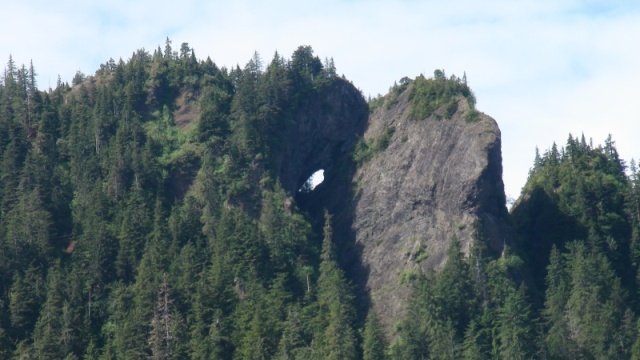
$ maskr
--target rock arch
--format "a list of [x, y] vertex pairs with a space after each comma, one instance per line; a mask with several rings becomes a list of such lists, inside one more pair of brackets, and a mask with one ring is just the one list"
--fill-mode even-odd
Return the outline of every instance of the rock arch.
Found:
[[340, 170], [335, 167], [344, 156], [350, 156], [354, 146], [366, 129], [368, 116], [368, 106], [361, 93], [350, 83], [341, 79], [336, 79], [332, 85], [315, 94], [304, 96], [294, 115], [290, 124], [284, 133], [282, 147], [276, 159], [279, 178], [282, 185], [291, 195], [295, 194], [312, 174], [321, 169], [325, 169], [325, 180], [335, 175]]

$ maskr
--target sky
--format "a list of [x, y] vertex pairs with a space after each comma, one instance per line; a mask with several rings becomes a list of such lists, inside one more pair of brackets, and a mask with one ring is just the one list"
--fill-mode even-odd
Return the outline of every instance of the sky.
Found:
[[288, 58], [299, 45], [310, 45], [321, 59], [333, 57], [339, 74], [343, 74], [367, 96], [385, 95], [394, 82], [406, 76], [432, 75], [434, 69], [444, 69], [447, 75], [466, 76], [477, 97], [477, 108], [495, 119], [501, 128], [504, 182], [507, 197], [517, 199], [526, 180], [537, 146], [542, 153], [554, 143], [564, 145], [570, 133], [592, 139], [594, 144], [601, 144], [611, 134], [623, 159], [640, 158], [640, 90], [640, 2], [624, 0], [529, 0], [441, 1], [423, 0], [387, 1], [342, 0], [314, 1], [278, 0], [270, 1], [144, 0], [76, 1], [22, 0], [3, 4], [3, 19], [0, 23], [0, 60], [6, 64], [11, 54], [17, 64], [35, 65], [39, 87], [44, 90], [55, 86], [58, 77], [69, 83], [77, 71], [90, 75], [111, 58], [128, 60], [136, 49], [144, 48], [151, 52], [170, 38], [176, 51], [184, 41], [189, 44], [201, 60], [210, 57], [218, 66], [244, 66], [256, 50], [266, 62], [277, 51]]

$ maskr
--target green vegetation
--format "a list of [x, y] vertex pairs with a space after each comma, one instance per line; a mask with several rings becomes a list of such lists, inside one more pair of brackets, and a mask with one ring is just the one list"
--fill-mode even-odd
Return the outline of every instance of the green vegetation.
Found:
[[380, 94], [373, 98], [369, 98], [368, 102], [369, 106], [369, 112], [372, 113], [378, 108], [384, 105], [387, 110], [389, 109], [398, 102], [398, 98], [408, 87], [411, 81], [408, 77], [404, 77], [400, 80], [400, 84], [396, 83], [389, 89], [389, 93], [385, 96], [380, 95]]
[[473, 93], [466, 83], [466, 79], [460, 79], [454, 76], [449, 79], [446, 78], [444, 71], [440, 70], [435, 70], [433, 78], [426, 79], [422, 74], [409, 83], [409, 98], [411, 105], [409, 115], [410, 119], [421, 120], [429, 116], [444, 105], [444, 117], [449, 120], [458, 109], [458, 102], [461, 96], [467, 100], [471, 109], [474, 109], [475, 103], [475, 97]]
[[371, 159], [377, 154], [385, 150], [388, 146], [395, 132], [395, 127], [390, 127], [382, 134], [378, 138], [370, 140], [363, 138], [357, 143], [355, 148], [353, 158], [356, 163], [360, 165], [365, 163]]
[[441, 359], [482, 359], [494, 357], [507, 359], [535, 357], [536, 348], [534, 323], [525, 290], [512, 275], [522, 269], [523, 263], [517, 256], [505, 253], [501, 258], [496, 259], [489, 255], [482, 246], [482, 242], [478, 241], [469, 258], [465, 259], [461, 252], [459, 242], [454, 238], [451, 243], [448, 253], [448, 260], [444, 268], [437, 274], [430, 273], [415, 277], [413, 282], [414, 294], [409, 304], [406, 319], [398, 325], [396, 341], [390, 347], [391, 359], [414, 359], [418, 358]]
[[387, 345], [381, 326], [374, 311], [370, 311], [365, 321], [363, 336], [363, 360], [380, 360], [384, 359]]
[[555, 144], [542, 156], [537, 152], [528, 182], [512, 213], [512, 219], [519, 234], [517, 241], [509, 246], [497, 257], [485, 249], [481, 238], [476, 239], [468, 259], [462, 256], [458, 242], [454, 239], [449, 250], [447, 263], [441, 271], [403, 277], [403, 281], [412, 283], [414, 291], [405, 320], [397, 325], [395, 342], [389, 347], [388, 355], [393, 359], [485, 359], [489, 358], [508, 359], [548, 358], [555, 359], [625, 359], [638, 357], [638, 273], [639, 196], [638, 189], [640, 175], [633, 161], [630, 166], [630, 176], [625, 175], [625, 164], [619, 157], [612, 139], [607, 139], [604, 146], [596, 147], [570, 136], [566, 147], [558, 149]]
[[545, 325], [543, 338], [546, 352], [553, 358], [635, 358], [638, 354], [633, 354], [632, 345], [638, 336], [636, 330], [638, 287], [637, 238], [638, 218], [634, 204], [638, 202], [637, 170], [632, 162], [630, 178], [625, 173], [625, 164], [619, 157], [613, 141], [609, 137], [603, 146], [594, 147], [586, 142], [584, 135], [580, 140], [570, 135], [566, 147], [558, 149], [555, 144], [542, 156], [537, 152], [525, 190], [525, 195], [513, 210], [513, 219], [520, 234], [519, 249], [533, 279], [532, 287], [538, 289], [536, 296], [545, 300], [532, 302], [533, 309], [538, 309]]
[[157, 359], [322, 358], [348, 359], [360, 357], [352, 291], [335, 259], [330, 216], [324, 231], [317, 234], [295, 206], [274, 176], [273, 159], [294, 112], [307, 98], [339, 82], [332, 61], [322, 64], [309, 46], [301, 46], [288, 61], [277, 53], [266, 66], [256, 53], [242, 70], [219, 68], [209, 59], [200, 62], [186, 43], [176, 53], [168, 39], [164, 49], [136, 51], [128, 61], [107, 61], [92, 77], [77, 73], [72, 87], [60, 81], [52, 92], [38, 91], [33, 68], [18, 68], [10, 58], [0, 90], [0, 279], [0, 358], [80, 359]]
[[425, 260], [428, 256], [428, 252], [426, 247], [425, 244], [421, 243], [416, 251], [413, 255], [413, 258], [416, 263], [419, 263]]
[[464, 118], [465, 122], [469, 123], [473, 123], [479, 121], [480, 119], [480, 112], [475, 109], [470, 109], [469, 111], [465, 113]]
[[372, 113], [377, 109], [383, 105], [385, 101], [385, 97], [379, 94], [376, 97], [368, 99], [369, 111], [371, 113]]
[[[126, 61], [109, 60], [93, 75], [76, 74], [71, 86], [59, 80], [55, 90], [38, 91], [33, 67], [19, 67], [9, 58], [0, 89], [0, 359], [91, 359], [387, 359], [623, 359], [640, 357], [639, 317], [640, 311], [640, 173], [632, 160], [627, 169], [610, 137], [598, 147], [570, 136], [566, 144], [536, 155], [527, 184], [510, 217], [517, 236], [500, 254], [488, 252], [480, 223], [467, 257], [457, 239], [451, 239], [446, 265], [437, 272], [420, 270], [429, 252], [423, 244], [413, 253], [414, 267], [398, 275], [398, 281], [414, 290], [403, 320], [398, 323], [390, 345], [374, 309], [358, 307], [360, 289], [350, 283], [340, 263], [342, 241], [333, 231], [334, 219], [326, 212], [323, 225], [314, 226], [279, 182], [275, 159], [297, 111], [313, 96], [339, 83], [332, 60], [322, 63], [308, 46], [300, 46], [288, 60], [276, 53], [266, 66], [256, 52], [244, 68], [219, 68], [209, 59], [200, 61], [186, 42], [175, 52], [169, 39], [162, 50], [138, 50]], [[402, 79], [388, 97], [370, 100], [370, 108], [393, 105], [405, 91], [410, 91], [412, 119], [423, 119], [436, 112], [449, 119], [465, 97], [471, 106], [464, 120], [478, 121], [474, 98], [464, 79], [446, 78], [441, 70], [432, 78]], [[375, 139], [359, 141], [352, 158], [359, 166], [390, 146], [395, 130], [392, 126]]]

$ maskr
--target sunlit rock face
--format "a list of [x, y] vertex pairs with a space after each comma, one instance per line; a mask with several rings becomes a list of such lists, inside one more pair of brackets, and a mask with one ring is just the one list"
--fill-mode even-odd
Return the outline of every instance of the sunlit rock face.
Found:
[[[279, 178], [283, 187], [295, 197], [301, 210], [309, 215], [317, 229], [321, 231], [325, 209], [333, 216], [334, 241], [339, 252], [338, 257], [348, 276], [359, 290], [360, 310], [373, 306], [388, 335], [392, 337], [392, 325], [401, 319], [411, 294], [409, 285], [401, 280], [407, 274], [441, 268], [446, 261], [446, 252], [453, 236], [459, 240], [464, 251], [468, 252], [475, 238], [483, 240], [490, 249], [499, 252], [511, 233], [506, 223], [507, 212], [503, 185], [500, 130], [493, 119], [481, 113], [470, 123], [464, 117], [471, 110], [466, 98], [459, 98], [456, 113], [448, 119], [442, 116], [444, 109], [439, 109], [425, 119], [413, 120], [408, 117], [410, 106], [407, 91], [399, 95], [392, 104], [380, 106], [371, 114], [360, 92], [346, 81], [337, 81], [329, 88], [306, 98], [299, 106], [284, 133], [281, 151], [276, 157]], [[373, 142], [386, 134], [391, 134], [387, 146], [363, 162], [354, 162], [354, 150], [358, 141]], [[325, 181], [312, 191], [305, 193], [298, 191], [312, 174], [319, 169], [325, 169]]]
[[466, 99], [460, 97], [457, 112], [448, 120], [437, 111], [425, 119], [413, 120], [408, 119], [409, 100], [406, 90], [393, 106], [379, 106], [369, 117], [369, 125], [364, 137], [373, 141], [393, 127], [393, 134], [387, 148], [359, 167], [354, 176], [353, 214], [350, 223], [359, 262], [355, 276], [367, 289], [373, 305], [389, 335], [393, 324], [402, 318], [411, 291], [401, 278], [416, 272], [441, 268], [446, 260], [446, 253], [453, 236], [459, 240], [464, 251], [468, 252], [475, 238], [484, 238], [489, 248], [499, 251], [510, 234], [506, 221], [507, 214], [502, 176], [501, 141], [499, 128], [493, 119], [483, 114], [474, 122], [465, 122], [465, 115], [470, 109]]

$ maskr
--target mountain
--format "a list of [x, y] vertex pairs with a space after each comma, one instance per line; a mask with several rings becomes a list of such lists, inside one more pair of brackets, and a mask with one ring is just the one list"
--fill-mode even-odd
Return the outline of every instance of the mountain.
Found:
[[[500, 252], [504, 243], [513, 241], [508, 225], [502, 176], [500, 130], [492, 118], [475, 110], [473, 96], [460, 79], [427, 79], [419, 77], [406, 84], [406, 89], [396, 89], [371, 113], [364, 141], [370, 143], [380, 142], [385, 136], [385, 149], [374, 155], [360, 166], [353, 179], [355, 185], [353, 230], [356, 242], [361, 248], [362, 274], [380, 318], [389, 331], [392, 324], [401, 319], [410, 293], [400, 280], [407, 274], [442, 268], [447, 261], [447, 251], [452, 238], [457, 238], [466, 254], [470, 251], [476, 231], [482, 232], [482, 236], [492, 250]], [[420, 105], [417, 97], [428, 87], [445, 88], [444, 93], [437, 95], [432, 112], [414, 116], [415, 108]], [[449, 86], [454, 88], [447, 93]]]
[[[638, 172], [632, 162], [629, 175], [610, 138], [602, 148], [570, 137], [567, 146], [536, 156], [527, 185], [510, 213], [506, 210], [502, 176], [500, 131], [495, 121], [475, 108], [475, 96], [465, 80], [436, 69], [432, 77], [402, 78], [386, 95], [366, 100], [352, 82], [337, 75], [333, 59], [320, 60], [309, 46], [300, 46], [288, 59], [277, 53], [267, 63], [256, 52], [244, 67], [220, 68], [209, 59], [199, 60], [186, 42], [176, 52], [168, 38], [163, 49], [135, 51], [127, 61], [109, 59], [92, 76], [78, 72], [70, 85], [59, 79], [55, 89], [38, 90], [35, 67], [19, 67], [9, 58], [0, 87], [0, 357], [56, 359], [258, 359], [337, 359], [628, 358], [637, 353], [638, 206]], [[324, 170], [324, 182], [314, 187], [307, 180], [317, 170]]]

